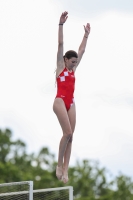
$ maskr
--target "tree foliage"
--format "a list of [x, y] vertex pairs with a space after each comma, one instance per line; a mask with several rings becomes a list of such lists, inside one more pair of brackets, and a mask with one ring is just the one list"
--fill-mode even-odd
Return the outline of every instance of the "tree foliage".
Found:
[[[8, 129], [0, 130], [0, 183], [16, 182], [32, 180], [34, 183], [34, 189], [38, 189], [64, 186], [63, 182], [57, 180], [55, 173], [56, 163], [54, 154], [51, 153], [47, 147], [43, 147], [37, 155], [34, 153], [28, 154], [26, 151], [26, 145], [23, 141], [19, 140], [13, 141], [12, 138], [12, 132]], [[75, 166], [69, 168], [69, 175], [70, 179], [67, 185], [72, 185], [74, 189], [74, 195], [75, 199], [80, 200], [133, 200], [133, 183], [131, 178], [120, 174], [112, 180], [109, 181], [107, 180], [108, 172], [105, 168], [101, 168], [97, 161], [84, 160], [80, 162], [78, 160]]]

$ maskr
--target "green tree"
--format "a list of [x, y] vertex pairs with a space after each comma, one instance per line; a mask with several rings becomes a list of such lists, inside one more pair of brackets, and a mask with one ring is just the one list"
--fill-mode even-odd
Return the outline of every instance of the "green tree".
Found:
[[[10, 130], [9, 129], [5, 129], [4, 131], [0, 130], [0, 183], [16, 182], [21, 181], [33, 180], [34, 182], [34, 188], [40, 188], [55, 187], [57, 182], [56, 179], [57, 181], [55, 174], [55, 164], [54, 155], [49, 152], [48, 148], [42, 148], [38, 154], [37, 155], [33, 154], [35, 153], [29, 154], [26, 153], [26, 147], [25, 143], [19, 140], [13, 141], [12, 138], [12, 134]], [[61, 182], [60, 186], [63, 185]]]
[[0, 128], [0, 161], [3, 163], [5, 163], [7, 159], [7, 157], [9, 154], [11, 150], [11, 147], [13, 144], [10, 139], [11, 137], [11, 131], [8, 129], [7, 129], [4, 131], [3, 132]]
[[97, 199], [101, 196], [107, 196], [105, 195], [109, 194], [110, 188], [109, 190], [110, 183], [107, 182], [106, 177], [106, 170], [105, 168], [101, 168], [100, 170], [99, 163], [95, 161], [93, 161], [84, 160], [81, 162], [77, 162], [76, 166], [72, 168], [71, 166], [70, 171], [70, 183], [73, 184], [74, 188], [74, 194], [75, 198], [83, 197], [86, 198], [93, 199], [97, 198]]
[[120, 175], [115, 178], [114, 183], [115, 188], [111, 196], [112, 200], [133, 200], [133, 183], [130, 177], [122, 175], [121, 173]]
[[[8, 129], [0, 130], [0, 183], [16, 182], [32, 180], [34, 183], [34, 189], [41, 189], [46, 188], [59, 187], [64, 186], [63, 182], [57, 180], [55, 173], [57, 163], [55, 161], [55, 156], [50, 152], [48, 148], [44, 147], [40, 150], [38, 154], [32, 153], [28, 154], [26, 151], [26, 145], [23, 141], [19, 140], [13, 141], [12, 138], [12, 132]], [[133, 200], [133, 183], [131, 178], [121, 174], [110, 181], [107, 180], [108, 172], [105, 168], [101, 167], [97, 161], [84, 160], [80, 162], [78, 160], [75, 166], [69, 168], [69, 177], [70, 179], [67, 185], [72, 185], [74, 189], [74, 196], [76, 200]]]

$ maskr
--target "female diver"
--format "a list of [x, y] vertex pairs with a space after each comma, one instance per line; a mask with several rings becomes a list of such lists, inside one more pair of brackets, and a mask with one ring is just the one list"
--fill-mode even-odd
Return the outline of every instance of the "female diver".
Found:
[[90, 25], [88, 22], [84, 28], [84, 35], [81, 43], [78, 50], [78, 53], [72, 50], [67, 51], [63, 57], [63, 26], [66, 21], [68, 17], [68, 12], [66, 12], [66, 11], [61, 14], [59, 22], [58, 39], [57, 63], [56, 75], [57, 87], [57, 94], [53, 104], [53, 110], [57, 117], [59, 122], [62, 129], [63, 135], [61, 139], [59, 147], [58, 160], [58, 164], [56, 168], [56, 175], [58, 179], [63, 181], [65, 183], [69, 182], [68, 181], [68, 169], [71, 152], [72, 144], [72, 140], [76, 122], [76, 110], [74, 100], [75, 78], [75, 72], [80, 62], [86, 47], [88, 37], [90, 33]]

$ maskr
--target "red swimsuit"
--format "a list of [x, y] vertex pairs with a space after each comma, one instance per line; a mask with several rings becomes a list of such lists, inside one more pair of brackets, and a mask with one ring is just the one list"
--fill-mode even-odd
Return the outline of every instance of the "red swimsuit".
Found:
[[65, 68], [64, 69], [57, 78], [57, 93], [56, 98], [60, 98], [63, 99], [64, 102], [67, 110], [68, 111], [73, 104], [74, 102], [74, 94], [75, 84], [75, 80], [74, 71], [70, 72]]

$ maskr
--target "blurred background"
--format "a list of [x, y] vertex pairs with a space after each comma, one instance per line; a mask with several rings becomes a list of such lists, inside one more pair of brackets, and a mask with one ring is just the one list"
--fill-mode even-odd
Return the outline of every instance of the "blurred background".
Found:
[[[64, 25], [64, 52], [71, 49], [77, 51], [82, 39], [84, 32], [83, 26], [88, 22], [91, 26], [91, 32], [88, 41], [86, 51], [76, 73], [76, 79], [75, 98], [77, 113], [77, 120], [76, 129], [74, 135], [73, 148], [71, 157], [70, 166], [74, 167], [76, 163], [85, 160], [94, 160], [99, 162], [101, 167], [106, 167], [114, 177], [121, 173], [133, 178], [133, 160], [132, 158], [133, 150], [133, 80], [132, 76], [133, 72], [133, 0], [127, 0], [108, 1], [102, 0], [81, 0], [62, 0], [44, 0], [22, 0], [1, 0], [0, 3], [0, 126], [2, 139], [7, 132], [10, 133], [7, 137], [14, 141], [19, 141], [26, 145], [23, 151], [30, 155], [34, 152], [37, 156], [41, 149], [47, 149], [53, 154], [56, 163], [58, 152], [58, 146], [62, 133], [55, 115], [52, 109], [53, 102], [56, 94], [55, 80], [56, 56], [58, 43], [57, 38], [59, 18], [62, 12], [68, 11], [68, 17], [67, 21]], [[4, 142], [1, 138], [1, 149]]]

